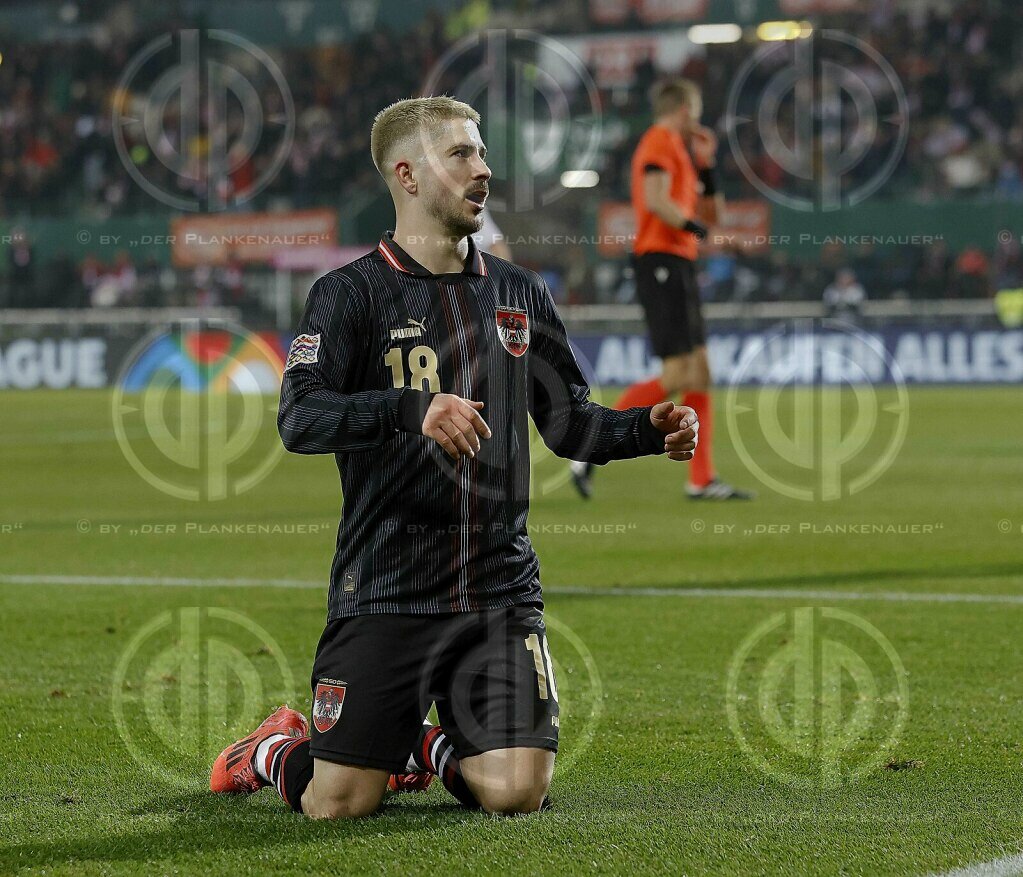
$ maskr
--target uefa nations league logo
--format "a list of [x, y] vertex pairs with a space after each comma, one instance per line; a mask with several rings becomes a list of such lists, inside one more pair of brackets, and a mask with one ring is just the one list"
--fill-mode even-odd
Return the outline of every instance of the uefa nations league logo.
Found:
[[284, 452], [274, 425], [283, 370], [282, 355], [260, 336], [229, 324], [192, 320], [152, 332], [131, 351], [118, 375], [112, 397], [112, 416], [116, 439], [126, 460], [146, 482], [167, 495], [190, 501], [217, 501], [249, 491], [271, 472]]

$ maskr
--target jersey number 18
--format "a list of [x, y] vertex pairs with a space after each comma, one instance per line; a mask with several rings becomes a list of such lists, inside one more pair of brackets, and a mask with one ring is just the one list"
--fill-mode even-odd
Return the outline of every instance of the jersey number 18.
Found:
[[430, 346], [418, 345], [410, 350], [408, 356], [408, 365], [409, 375], [407, 381], [403, 352], [400, 347], [392, 347], [384, 356], [384, 361], [391, 369], [393, 388], [410, 387], [414, 389], [430, 392], [440, 392], [440, 383], [438, 371], [438, 358], [436, 353]]

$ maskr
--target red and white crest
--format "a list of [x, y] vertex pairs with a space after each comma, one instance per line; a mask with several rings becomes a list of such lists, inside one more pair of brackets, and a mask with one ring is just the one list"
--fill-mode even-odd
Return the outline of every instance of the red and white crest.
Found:
[[523, 310], [504, 307], [497, 307], [495, 315], [499, 339], [506, 350], [514, 356], [518, 357], [524, 354], [528, 347], [530, 338], [527, 312]]
[[336, 723], [340, 717], [345, 696], [347, 683], [333, 680], [324, 680], [317, 683], [315, 691], [313, 709], [313, 723], [316, 729], [322, 733], [331, 729]]

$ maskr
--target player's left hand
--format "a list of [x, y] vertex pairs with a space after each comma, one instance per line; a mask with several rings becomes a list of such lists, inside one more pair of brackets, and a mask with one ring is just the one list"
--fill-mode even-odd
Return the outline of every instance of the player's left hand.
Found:
[[698, 443], [699, 422], [695, 410], [689, 407], [676, 405], [669, 400], [653, 406], [650, 412], [651, 424], [665, 435], [665, 450], [669, 459], [677, 461], [687, 461], [692, 459]]

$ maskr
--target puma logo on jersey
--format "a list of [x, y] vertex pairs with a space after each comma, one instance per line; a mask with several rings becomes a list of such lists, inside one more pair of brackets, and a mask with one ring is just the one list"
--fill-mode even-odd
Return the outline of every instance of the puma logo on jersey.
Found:
[[390, 329], [390, 339], [392, 340], [416, 337], [424, 335], [425, 323], [409, 318], [408, 320], [409, 326], [404, 328], [394, 329]]

